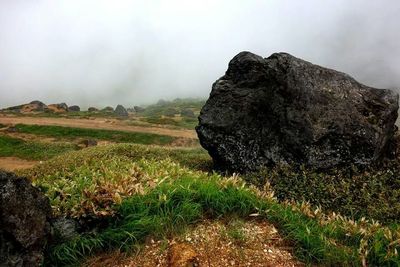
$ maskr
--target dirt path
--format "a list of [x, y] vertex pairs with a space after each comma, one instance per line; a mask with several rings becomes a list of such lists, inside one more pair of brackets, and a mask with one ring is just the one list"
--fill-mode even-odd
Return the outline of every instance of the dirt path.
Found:
[[0, 124], [16, 124], [39, 125], [48, 125], [61, 126], [83, 128], [94, 129], [117, 130], [122, 131], [151, 133], [155, 134], [166, 135], [176, 137], [195, 139], [198, 138], [194, 130], [183, 130], [172, 129], [157, 127], [153, 127], [135, 126], [127, 125], [122, 121], [111, 119], [100, 118], [92, 119], [70, 119], [62, 118], [28, 117], [20, 117], [4, 116], [0, 116]]
[[15, 170], [31, 168], [32, 167], [38, 163], [37, 161], [30, 161], [21, 159], [14, 157], [0, 157], [0, 169], [3, 169], [9, 171], [15, 171]]

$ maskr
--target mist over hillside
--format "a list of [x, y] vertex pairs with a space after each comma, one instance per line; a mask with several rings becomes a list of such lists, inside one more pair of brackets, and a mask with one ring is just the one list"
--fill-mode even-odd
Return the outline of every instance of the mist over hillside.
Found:
[[161, 98], [172, 100], [177, 97], [207, 97], [214, 81], [224, 73], [228, 61], [240, 51], [248, 50], [266, 57], [275, 52], [285, 51], [309, 61], [348, 73], [361, 82], [379, 88], [400, 88], [400, 69], [397, 61], [400, 56], [399, 20], [400, 2], [395, 0], [375, 1], [320, 1], [314, 0], [300, 1], [153, 1], [146, 3], [139, 1], [64, 1], [58, 2], [41, 0], [37, 1], [1, 1], [0, 9], [0, 107], [10, 106], [38, 99], [47, 103], [65, 102], [85, 106], [96, 104], [101, 106], [122, 104], [128, 106], [150, 104]]

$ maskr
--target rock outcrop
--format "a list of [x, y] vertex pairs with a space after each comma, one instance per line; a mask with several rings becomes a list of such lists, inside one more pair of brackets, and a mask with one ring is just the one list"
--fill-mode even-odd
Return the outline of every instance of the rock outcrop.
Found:
[[80, 111], [80, 107], [77, 105], [73, 105], [69, 107], [68, 110], [70, 112], [79, 112]]
[[61, 103], [57, 104], [52, 104], [48, 105], [48, 109], [53, 112], [58, 113], [64, 113], [69, 111], [69, 109], [66, 103]]
[[17, 105], [19, 106], [14, 106], [4, 109], [4, 111], [14, 112], [17, 113], [25, 113], [40, 112], [44, 112], [48, 110], [48, 107], [43, 102], [36, 100], [27, 104]]
[[103, 109], [101, 110], [105, 112], [110, 112], [110, 113], [114, 112], [114, 108], [110, 106], [108, 106]]
[[96, 112], [99, 110], [97, 108], [93, 107], [89, 107], [88, 110], [88, 112]]
[[50, 233], [50, 229], [51, 209], [49, 200], [25, 178], [21, 178], [6, 172], [0, 171], [0, 266], [40, 266], [43, 259], [43, 250]]
[[128, 115], [128, 113], [126, 109], [121, 105], [117, 105], [117, 106], [114, 112], [117, 116], [122, 117], [127, 117]]
[[265, 59], [249, 52], [241, 52], [230, 61], [226, 74], [214, 83], [210, 96], [199, 116], [199, 124], [196, 128], [201, 143], [213, 158], [216, 168], [242, 172], [255, 171], [264, 166], [279, 164], [302, 164], [314, 168], [323, 169], [352, 164], [364, 166], [377, 162], [385, 156], [389, 149], [389, 145], [397, 128], [395, 124], [398, 108], [398, 94], [390, 90], [372, 88], [361, 84], [348, 75], [340, 72], [315, 65], [285, 53], [276, 53]]
[[136, 113], [140, 113], [145, 111], [145, 108], [138, 106], [134, 106], [134, 109]]

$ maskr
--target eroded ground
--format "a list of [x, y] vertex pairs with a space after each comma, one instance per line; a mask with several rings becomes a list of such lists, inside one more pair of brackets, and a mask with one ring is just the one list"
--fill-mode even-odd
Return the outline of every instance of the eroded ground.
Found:
[[16, 157], [0, 157], [0, 169], [3, 169], [9, 171], [13, 171], [21, 169], [25, 169], [30, 168], [39, 163], [38, 161], [33, 161], [20, 159]]
[[172, 238], [165, 240], [157, 240], [149, 239], [136, 255], [131, 256], [118, 252], [101, 255], [90, 259], [83, 265], [90, 267], [110, 266], [125, 267], [153, 267], [204, 266], [211, 266], [215, 267], [226, 266], [279, 267], [305, 266], [295, 259], [291, 253], [291, 248], [279, 235], [274, 226], [264, 221], [260, 222], [253, 220], [254, 221], [240, 222], [205, 221], [183, 235], [179, 237]]

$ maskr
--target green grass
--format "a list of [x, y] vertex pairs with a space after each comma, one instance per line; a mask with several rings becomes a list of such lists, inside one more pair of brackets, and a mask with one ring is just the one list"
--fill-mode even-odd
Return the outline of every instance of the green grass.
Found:
[[115, 142], [124, 143], [152, 144], [163, 145], [167, 145], [172, 143], [176, 138], [170, 136], [153, 134], [149, 133], [131, 132], [117, 131], [111, 130], [89, 129], [68, 127], [56, 126], [28, 125], [19, 124], [15, 126], [19, 132], [45, 136], [59, 138], [90, 138], [103, 140], [107, 140]]
[[195, 113], [200, 111], [203, 106], [204, 106], [205, 102], [205, 100], [201, 99], [176, 99], [172, 101], [164, 101], [163, 103], [159, 103], [147, 106], [144, 112], [141, 113], [142, 116], [149, 117], [159, 117], [163, 115], [167, 115], [169, 110], [174, 109], [179, 112], [184, 109], [191, 109], [195, 111]]
[[288, 229], [287, 234], [296, 244], [296, 253], [299, 258], [307, 262], [313, 262], [333, 265], [342, 264], [360, 264], [355, 249], [350, 247], [339, 247], [329, 243], [325, 238], [323, 229], [311, 220], [299, 214], [300, 218], [288, 208], [283, 211], [266, 201], [262, 201], [252, 192], [243, 188], [239, 188], [233, 184], [226, 184], [222, 187], [219, 181], [220, 177], [214, 175], [206, 179], [199, 179], [188, 176], [171, 183], [164, 183], [147, 194], [134, 196], [125, 200], [118, 208], [118, 219], [114, 219], [108, 228], [96, 235], [88, 234], [53, 248], [51, 254], [51, 265], [73, 263], [85, 256], [98, 252], [111, 250], [117, 248], [128, 251], [134, 243], [142, 243], [148, 235], [160, 238], [178, 233], [191, 224], [201, 221], [204, 217], [211, 218], [219, 218], [233, 215], [244, 218], [254, 212], [264, 211], [267, 219], [274, 217], [287, 220], [283, 226]]
[[[229, 217], [248, 219], [250, 214], [257, 213], [260, 220], [266, 219], [274, 224], [282, 236], [292, 243], [296, 257], [306, 263], [327, 266], [360, 266], [363, 259], [370, 266], [398, 266], [400, 262], [397, 252], [400, 248], [400, 230], [398, 225], [387, 227], [363, 220], [353, 221], [334, 214], [325, 214], [309, 205], [300, 202], [296, 204], [282, 203], [271, 197], [272, 192], [267, 189], [261, 191], [244, 184], [240, 179], [202, 171], [210, 166], [210, 159], [204, 150], [190, 149], [176, 149], [136, 145], [120, 144], [107, 147], [96, 147], [64, 154], [30, 170], [20, 171], [19, 174], [27, 176], [49, 196], [53, 209], [58, 214], [81, 218], [88, 216], [96, 217], [106, 221], [107, 227], [95, 233], [84, 233], [80, 236], [66, 242], [52, 244], [48, 249], [47, 262], [48, 266], [63, 266], [69, 264], [74, 264], [95, 253], [119, 249], [128, 250], [143, 242], [149, 236], [163, 238], [180, 233], [188, 227], [204, 219]], [[240, 240], [240, 233], [231, 233]]]
[[277, 168], [265, 170], [255, 174], [246, 175], [246, 180], [255, 183], [262, 181], [262, 183], [269, 182], [271, 185], [278, 199], [285, 200], [306, 201], [315, 206], [319, 206], [328, 211], [334, 211], [353, 218], [359, 219], [363, 217], [378, 220], [386, 224], [397, 223], [400, 217], [400, 169], [397, 165], [379, 170], [368, 171], [346, 170], [330, 172], [320, 172], [304, 169]]
[[198, 119], [196, 118], [188, 118], [184, 117], [180, 120], [172, 119], [174, 118], [152, 116], [154, 117], [147, 117], [141, 118], [142, 121], [153, 124], [169, 125], [177, 127], [177, 128], [194, 129], [195, 127], [198, 123]]
[[58, 143], [56, 144], [52, 143], [36, 142], [24, 141], [24, 140], [3, 135], [0, 135], [0, 157], [17, 157], [22, 159], [33, 160], [44, 160], [49, 159], [57, 155], [62, 154], [66, 152], [75, 150], [78, 148], [74, 145], [65, 143]]

